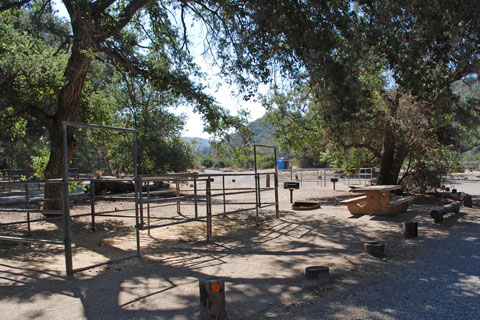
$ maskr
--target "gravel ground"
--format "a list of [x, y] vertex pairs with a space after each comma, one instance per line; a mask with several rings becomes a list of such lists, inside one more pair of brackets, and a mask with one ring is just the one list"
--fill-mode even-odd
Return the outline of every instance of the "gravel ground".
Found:
[[340, 291], [329, 292], [328, 296], [324, 295], [306, 305], [282, 316], [283, 319], [445, 319], [480, 319], [480, 221], [478, 215], [463, 215], [452, 218], [447, 224], [437, 227], [443, 231], [448, 231], [443, 237], [420, 238], [406, 241], [412, 254], [411, 260], [398, 263], [387, 261], [377, 262], [384, 265], [376, 273], [362, 274], [361, 278], [353, 277], [344, 283], [345, 287]]

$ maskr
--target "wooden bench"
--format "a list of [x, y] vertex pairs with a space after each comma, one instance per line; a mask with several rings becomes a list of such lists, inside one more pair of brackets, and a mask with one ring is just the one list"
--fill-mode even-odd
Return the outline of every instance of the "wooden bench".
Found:
[[387, 204], [392, 206], [399, 205], [400, 205], [407, 202], [407, 203], [412, 201], [414, 200], [414, 196], [406, 196], [408, 197], [397, 198], [390, 200]]
[[348, 204], [357, 202], [362, 201], [367, 199], [367, 197], [368, 196], [364, 195], [362, 196], [361, 196], [344, 200], [340, 201], [339, 203], [343, 205], [348, 205]]
[[407, 196], [405, 197], [397, 198], [389, 201], [389, 202], [386, 203], [391, 206], [398, 206], [400, 207], [399, 211], [402, 212], [406, 211], [408, 208], [410, 202], [414, 200], [414, 196]]

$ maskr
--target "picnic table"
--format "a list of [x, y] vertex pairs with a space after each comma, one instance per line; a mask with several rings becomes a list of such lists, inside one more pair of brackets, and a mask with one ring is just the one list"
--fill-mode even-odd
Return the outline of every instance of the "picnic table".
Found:
[[399, 185], [378, 185], [374, 186], [370, 186], [355, 188], [351, 190], [351, 192], [364, 194], [361, 196], [341, 201], [340, 204], [347, 205], [349, 210], [352, 215], [379, 215], [394, 216], [401, 212], [405, 212], [408, 208], [409, 204], [414, 198], [413, 196], [399, 197], [390, 198], [391, 191], [397, 190], [403, 188]]

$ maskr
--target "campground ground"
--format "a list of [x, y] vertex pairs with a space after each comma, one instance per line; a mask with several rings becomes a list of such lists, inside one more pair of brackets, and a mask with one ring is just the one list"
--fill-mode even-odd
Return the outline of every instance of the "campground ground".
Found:
[[[205, 242], [205, 223], [197, 222], [154, 229], [150, 236], [145, 232], [141, 233], [142, 257], [77, 273], [72, 279], [65, 276], [65, 263], [62, 247], [42, 244], [18, 245], [0, 242], [0, 311], [3, 319], [197, 319], [199, 312], [198, 279], [217, 277], [224, 279], [226, 287], [226, 308], [230, 319], [477, 319], [480, 312], [480, 210], [475, 199], [473, 208], [462, 207], [460, 214], [450, 215], [443, 225], [435, 225], [428, 212], [438, 204], [427, 201], [416, 201], [407, 212], [394, 217], [351, 216], [346, 207], [338, 205], [338, 201], [350, 196], [347, 185], [340, 183], [334, 192], [331, 185], [323, 186], [312, 183], [303, 185], [294, 195], [295, 199], [318, 201], [323, 207], [310, 211], [291, 211], [288, 190], [280, 189], [280, 218], [276, 219], [273, 207], [260, 210], [260, 224], [255, 226], [255, 209], [241, 214], [214, 218], [212, 242]], [[107, 217], [97, 219], [97, 232], [89, 231], [89, 218], [77, 218], [73, 220], [74, 267], [82, 267], [135, 252], [135, 233], [130, 219]], [[331, 275], [319, 280], [306, 280], [303, 274], [305, 267], [314, 265], [329, 266]], [[378, 259], [364, 253], [363, 243], [376, 240], [386, 245], [386, 259]], [[33, 225], [36, 236], [62, 235], [59, 225], [43, 222]], [[403, 222], [418, 221], [420, 237], [406, 241], [403, 236]], [[97, 205], [97, 210], [122, 211], [129, 203], [104, 201]], [[252, 194], [228, 197], [229, 209], [241, 208], [233, 202], [246, 202]], [[474, 191], [480, 184], [480, 180], [473, 173], [464, 180]], [[186, 206], [181, 213], [188, 216], [193, 207]], [[25, 232], [20, 227], [8, 229], [13, 233]], [[87, 206], [78, 205], [73, 211], [88, 210]], [[266, 200], [274, 198], [271, 192], [265, 195]]]

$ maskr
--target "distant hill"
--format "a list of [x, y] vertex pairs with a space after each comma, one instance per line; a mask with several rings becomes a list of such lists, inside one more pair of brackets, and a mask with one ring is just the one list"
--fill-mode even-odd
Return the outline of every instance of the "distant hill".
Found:
[[258, 144], [269, 145], [275, 146], [277, 143], [275, 138], [273, 134], [273, 128], [271, 124], [267, 123], [265, 117], [262, 117], [252, 122], [248, 125], [250, 129], [253, 133], [253, 139], [254, 143]]
[[210, 145], [210, 140], [202, 138], [186, 137], [182, 137], [182, 139], [188, 143], [192, 144], [194, 147], [194, 149], [198, 150], [200, 154], [208, 154], [210, 151], [211, 146]]
[[[276, 139], [273, 134], [273, 129], [272, 125], [268, 123], [265, 117], [261, 117], [253, 121], [248, 124], [249, 129], [251, 130], [253, 134], [252, 139], [254, 144], [258, 144], [272, 146], [278, 146], [278, 143]], [[210, 140], [201, 138], [185, 137], [181, 137], [187, 142], [193, 144], [195, 149], [201, 154], [206, 155], [212, 154], [213, 152], [210, 144]], [[240, 145], [243, 143], [238, 133], [234, 133], [231, 137], [231, 142], [235, 145]], [[280, 156], [284, 156], [283, 154]]]

